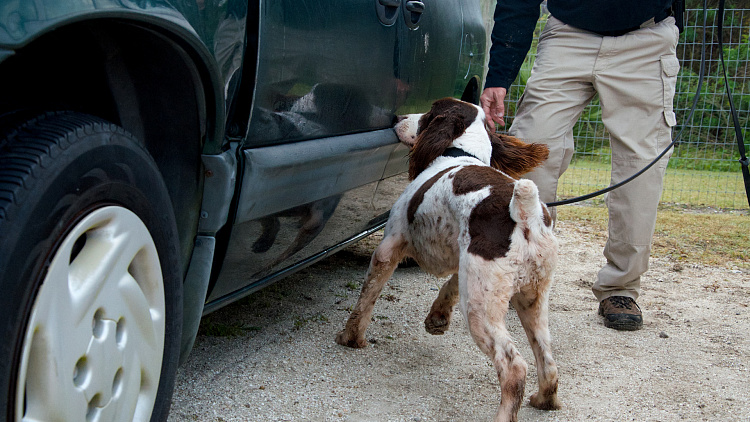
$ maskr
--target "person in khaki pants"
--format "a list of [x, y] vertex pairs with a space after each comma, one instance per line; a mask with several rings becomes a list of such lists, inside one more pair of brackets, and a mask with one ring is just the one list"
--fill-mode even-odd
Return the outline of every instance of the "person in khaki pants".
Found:
[[[612, 152], [611, 184], [624, 180], [651, 162], [671, 141], [671, 130], [676, 121], [672, 106], [679, 64], [675, 51], [679, 34], [670, 0], [548, 0], [550, 16], [539, 39], [537, 57], [509, 133], [528, 142], [544, 143], [549, 146], [550, 156], [543, 166], [525, 176], [538, 184], [541, 200], [552, 203], [556, 198], [558, 179], [567, 168], [575, 150], [572, 129], [583, 109], [598, 92], [600, 99], [603, 123], [609, 132]], [[665, 170], [670, 153], [640, 177], [608, 194], [606, 201], [609, 211], [609, 236], [604, 252], [607, 263], [599, 272], [592, 291], [600, 302], [599, 314], [603, 316], [605, 326], [620, 330], [636, 330], [642, 328], [642, 312], [636, 303], [640, 290], [640, 277], [647, 270], [651, 243]], [[516, 76], [530, 45], [539, 10], [539, 1], [515, 0], [497, 0], [488, 74], [480, 101], [488, 118], [503, 126], [505, 92]]]

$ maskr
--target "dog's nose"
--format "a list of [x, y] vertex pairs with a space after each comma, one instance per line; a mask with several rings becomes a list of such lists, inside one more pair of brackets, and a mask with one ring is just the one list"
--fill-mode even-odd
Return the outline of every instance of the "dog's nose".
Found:
[[400, 122], [408, 118], [404, 115], [396, 115], [395, 117], [394, 115], [393, 123], [392, 123], [394, 126]]

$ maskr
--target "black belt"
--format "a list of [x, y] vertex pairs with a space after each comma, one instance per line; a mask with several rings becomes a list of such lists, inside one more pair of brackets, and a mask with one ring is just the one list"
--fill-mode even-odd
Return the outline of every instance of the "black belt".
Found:
[[[615, 37], [624, 35], [641, 28], [641, 25], [637, 26], [626, 29], [610, 31], [590, 31], [603, 36], [610, 36]], [[658, 23], [670, 16], [672, 16], [672, 9], [670, 8], [663, 11], [654, 16], [654, 23]]]

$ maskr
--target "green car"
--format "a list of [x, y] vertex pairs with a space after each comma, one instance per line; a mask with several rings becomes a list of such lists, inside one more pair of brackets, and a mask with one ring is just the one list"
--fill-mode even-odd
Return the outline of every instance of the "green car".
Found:
[[396, 115], [427, 110], [434, 99], [451, 96], [477, 103], [485, 62], [485, 32], [478, 0], [0, 0], [0, 420], [114, 421], [167, 419], [177, 366], [189, 355], [202, 316], [323, 258], [382, 227], [403, 183], [408, 151], [399, 144], [391, 126]]

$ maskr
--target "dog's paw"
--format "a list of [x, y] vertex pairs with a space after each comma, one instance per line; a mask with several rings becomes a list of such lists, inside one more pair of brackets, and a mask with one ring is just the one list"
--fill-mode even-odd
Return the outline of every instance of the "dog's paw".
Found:
[[363, 338], [354, 338], [345, 330], [338, 333], [336, 338], [336, 342], [341, 345], [353, 348], [363, 348], [367, 345], [367, 341]]
[[438, 312], [431, 312], [424, 321], [425, 329], [429, 334], [436, 335], [442, 335], [448, 330], [450, 323], [450, 314], [446, 315], [442, 313]]
[[557, 394], [555, 394], [544, 396], [538, 392], [533, 394], [530, 398], [529, 404], [533, 407], [542, 410], [558, 410], [562, 408], [562, 405], [557, 396]]

